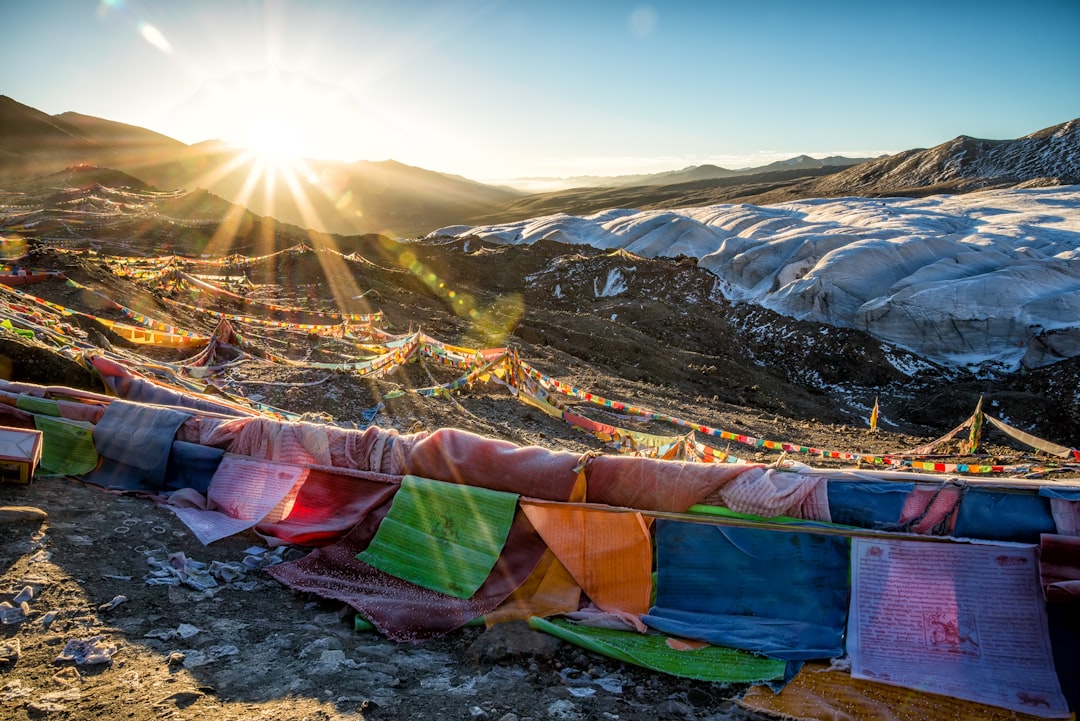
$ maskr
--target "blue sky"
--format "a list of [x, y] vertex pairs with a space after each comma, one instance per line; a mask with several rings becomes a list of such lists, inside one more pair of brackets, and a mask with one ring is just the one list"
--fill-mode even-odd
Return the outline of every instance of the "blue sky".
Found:
[[51, 114], [69, 110], [150, 128], [188, 143], [216, 138], [344, 161], [388, 159], [478, 179], [653, 172], [709, 162], [736, 169], [797, 155], [872, 155], [938, 144], [961, 134], [997, 139], [1012, 138], [1080, 116], [1080, 2], [1073, 0], [980, 1], [776, 0], [655, 1], [463, 0], [459, 2], [331, 0], [248, 2], [233, 0], [6, 0], [0, 3], [0, 93]]

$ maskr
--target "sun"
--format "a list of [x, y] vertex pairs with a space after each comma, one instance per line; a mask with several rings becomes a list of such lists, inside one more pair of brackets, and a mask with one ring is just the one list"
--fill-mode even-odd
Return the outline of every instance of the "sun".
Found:
[[251, 120], [239, 141], [256, 158], [274, 164], [278, 164], [285, 161], [298, 159], [303, 153], [303, 138], [298, 126], [281, 117], [270, 115], [263, 115]]

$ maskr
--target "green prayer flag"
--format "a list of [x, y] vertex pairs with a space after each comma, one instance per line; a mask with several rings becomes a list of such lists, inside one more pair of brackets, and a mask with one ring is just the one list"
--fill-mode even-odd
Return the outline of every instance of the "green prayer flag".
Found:
[[58, 404], [55, 400], [25, 395], [20, 395], [16, 400], [16, 407], [21, 410], [38, 415], [44, 415], [56, 417], [60, 416]]
[[42, 455], [38, 471], [39, 475], [81, 475], [96, 469], [99, 457], [93, 439], [93, 425], [87, 422], [67, 421], [40, 415], [35, 415], [35, 427], [43, 433]]
[[548, 633], [583, 648], [617, 660], [680, 677], [720, 683], [757, 683], [782, 679], [785, 674], [787, 662], [736, 649], [714, 646], [690, 650], [677, 650], [667, 645], [668, 636], [658, 634], [643, 634], [636, 632], [586, 626], [558, 618], [549, 620], [533, 617], [528, 621], [531, 628]]
[[405, 475], [388, 512], [367, 549], [357, 555], [358, 559], [389, 574], [431, 590], [462, 599], [471, 597], [485, 581], [498, 559], [506, 540], [516, 509], [519, 495]]

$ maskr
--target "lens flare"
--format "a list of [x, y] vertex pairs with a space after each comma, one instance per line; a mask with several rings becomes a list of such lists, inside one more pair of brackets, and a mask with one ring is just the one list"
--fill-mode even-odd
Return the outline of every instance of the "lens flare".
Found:
[[471, 321], [470, 334], [481, 338], [486, 345], [493, 346], [501, 345], [524, 315], [524, 299], [520, 294], [514, 293], [501, 295], [488, 305], [482, 305], [471, 294], [451, 288], [434, 271], [423, 264], [412, 251], [404, 250], [398, 256], [398, 263], [423, 282], [436, 295], [445, 299], [451, 309], [458, 315]]
[[138, 29], [141, 36], [151, 45], [166, 54], [171, 54], [173, 51], [171, 44], [160, 30], [146, 22], [141, 22]]
[[12, 234], [13, 235], [0, 236], [0, 258], [5, 259], [18, 259], [25, 255], [27, 250], [27, 243], [25, 239], [18, 235]]

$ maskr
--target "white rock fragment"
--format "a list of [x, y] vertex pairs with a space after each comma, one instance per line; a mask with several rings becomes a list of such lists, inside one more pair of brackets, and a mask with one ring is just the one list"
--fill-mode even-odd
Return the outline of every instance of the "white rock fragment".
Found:
[[13, 664], [21, 657], [21, 644], [18, 637], [13, 637], [0, 642], [0, 664]]
[[85, 639], [70, 639], [56, 659], [56, 662], [74, 662], [78, 665], [94, 665], [111, 663], [113, 657], [118, 651], [117, 645], [105, 641], [104, 636], [100, 635]]
[[182, 639], [188, 640], [201, 632], [201, 629], [191, 624], [185, 623], [181, 623], [175, 631], [175, 635]]
[[115, 608], [122, 603], [126, 602], [128, 600], [126, 596], [122, 595], [116, 595], [113, 599], [106, 603], [99, 606], [97, 611], [104, 612], [109, 611]]
[[26, 620], [28, 616], [29, 606], [24, 602], [14, 607], [10, 602], [0, 602], [0, 623], [8, 625], [21, 623]]
[[34, 688], [29, 686], [23, 685], [21, 681], [16, 679], [0, 687], [0, 702], [9, 703], [18, 699], [28, 696], [34, 692]]

